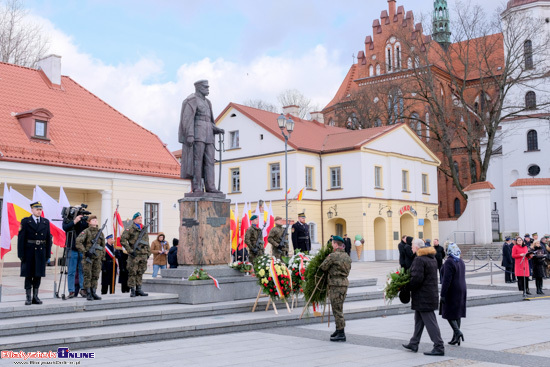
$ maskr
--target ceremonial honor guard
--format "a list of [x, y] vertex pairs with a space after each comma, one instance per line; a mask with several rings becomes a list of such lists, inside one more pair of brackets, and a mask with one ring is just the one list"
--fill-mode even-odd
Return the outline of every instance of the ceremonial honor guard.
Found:
[[292, 238], [293, 246], [295, 250], [299, 250], [303, 252], [311, 250], [311, 243], [308, 224], [305, 222], [306, 218], [304, 213], [298, 213], [298, 221], [292, 227]]
[[346, 336], [344, 330], [345, 326], [345, 322], [343, 310], [343, 306], [347, 293], [349, 283], [348, 278], [351, 267], [351, 258], [345, 251], [345, 247], [343, 238], [339, 236], [333, 236], [333, 252], [323, 262], [319, 268], [328, 275], [328, 294], [334, 315], [336, 326], [336, 330], [331, 336], [330, 341], [346, 341]]
[[21, 269], [20, 276], [25, 278], [26, 301], [24, 305], [39, 304], [43, 303], [38, 297], [38, 293], [41, 281], [41, 277], [45, 277], [46, 273], [46, 265], [51, 255], [52, 239], [50, 232], [50, 224], [48, 220], [42, 217], [42, 204], [39, 202], [33, 202], [31, 206], [32, 215], [21, 220], [18, 236], [18, 257], [21, 261]]
[[[83, 257], [82, 261], [82, 265], [84, 277], [84, 287], [86, 291], [87, 300], [101, 300], [101, 297], [96, 294], [97, 284], [98, 286], [99, 273], [101, 272], [102, 264], [105, 254], [105, 240], [103, 235], [98, 227], [98, 221], [96, 215], [91, 215], [89, 218], [89, 227], [84, 230], [76, 239], [76, 247], [78, 251], [82, 253]], [[92, 249], [95, 240], [97, 240], [97, 245], [95, 249]]]
[[[127, 261], [128, 279], [128, 287], [130, 287], [130, 297], [141, 296], [148, 296], [148, 294], [143, 292], [141, 288], [142, 284], [142, 278], [147, 268], [147, 261], [151, 253], [147, 231], [142, 224], [143, 218], [140, 212], [134, 214], [133, 219], [133, 224], [122, 233], [121, 240], [121, 244], [126, 250], [129, 256]], [[141, 231], [145, 231], [140, 239], [139, 239]]]
[[258, 215], [253, 215], [250, 220], [251, 226], [247, 230], [245, 236], [245, 243], [248, 247], [249, 251], [249, 260], [252, 264], [256, 258], [264, 255], [264, 244], [262, 230], [261, 228], [258, 228]]
[[272, 255], [280, 260], [282, 256], [288, 257], [288, 241], [282, 242], [284, 233], [286, 238], [285, 230], [282, 228], [283, 220], [279, 215], [274, 219], [275, 225], [269, 232], [268, 241], [271, 245], [272, 249]]
[[112, 234], [111, 234], [106, 237], [106, 245], [105, 247], [106, 255], [102, 264], [102, 275], [101, 286], [102, 284], [101, 293], [106, 295], [111, 289], [111, 293], [114, 293], [112, 288], [113, 276], [113, 262], [115, 262], [114, 268], [116, 276], [118, 267], [116, 263], [116, 254], [114, 248], [114, 238]]

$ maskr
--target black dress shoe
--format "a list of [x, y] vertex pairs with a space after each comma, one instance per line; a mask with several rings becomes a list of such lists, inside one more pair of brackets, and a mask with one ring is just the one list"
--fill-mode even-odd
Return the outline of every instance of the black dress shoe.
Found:
[[531, 293], [528, 289], [525, 293], [528, 295], [531, 295]]
[[418, 346], [416, 345], [406, 344], [402, 344], [402, 346], [406, 349], [410, 350], [415, 353], [418, 351]]
[[424, 355], [439, 356], [444, 356], [444, 350], [439, 350], [434, 348], [429, 352], [424, 352]]

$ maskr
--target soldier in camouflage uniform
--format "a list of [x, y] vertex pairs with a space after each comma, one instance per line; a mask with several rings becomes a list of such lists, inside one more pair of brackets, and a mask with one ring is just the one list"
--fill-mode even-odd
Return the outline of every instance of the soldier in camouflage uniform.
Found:
[[[284, 230], [282, 226], [283, 220], [279, 215], [274, 219], [275, 225], [269, 232], [268, 241], [271, 245], [272, 249], [272, 255], [280, 260], [282, 256], [288, 257], [288, 240], [286, 241], [280, 246], [282, 238], [283, 238]], [[289, 234], [287, 233], [285, 237]]]
[[256, 258], [264, 255], [264, 244], [262, 230], [261, 228], [258, 228], [258, 217], [255, 215], [253, 215], [250, 220], [251, 226], [247, 230], [245, 236], [245, 243], [248, 247], [249, 251], [249, 260], [252, 264]]
[[148, 296], [148, 294], [143, 292], [141, 288], [143, 275], [147, 268], [147, 261], [151, 253], [147, 231], [142, 237], [139, 244], [134, 249], [134, 245], [141, 231], [145, 231], [148, 230], [142, 225], [143, 218], [139, 212], [134, 214], [133, 219], [133, 224], [122, 233], [121, 240], [121, 244], [129, 254], [127, 262], [128, 278], [128, 287], [130, 287], [130, 297], [141, 296]]
[[332, 307], [336, 325], [336, 330], [331, 336], [330, 341], [346, 341], [345, 331], [344, 333], [345, 321], [343, 311], [343, 304], [345, 300], [349, 283], [348, 277], [351, 267], [351, 258], [346, 254], [345, 249], [344, 240], [339, 236], [333, 236], [333, 240], [332, 244], [335, 251], [327, 257], [320, 266], [321, 270], [328, 274], [328, 294]]
[[100, 233], [98, 240], [99, 245], [96, 249], [94, 253], [90, 252], [94, 240], [100, 230], [98, 227], [98, 221], [96, 215], [91, 215], [88, 220], [89, 226], [77, 236], [75, 248], [82, 254], [82, 266], [84, 278], [83, 286], [86, 291], [87, 300], [101, 300], [101, 297], [96, 294], [96, 290], [103, 260], [105, 256], [105, 239], [103, 233]]

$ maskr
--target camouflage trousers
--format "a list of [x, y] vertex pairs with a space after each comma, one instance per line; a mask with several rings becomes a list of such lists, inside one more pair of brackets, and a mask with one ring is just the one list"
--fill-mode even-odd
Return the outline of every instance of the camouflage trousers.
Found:
[[128, 287], [133, 288], [137, 286], [142, 286], [142, 279], [143, 275], [147, 269], [147, 265], [148, 255], [138, 255], [135, 257], [129, 256], [127, 261], [128, 281]]
[[249, 252], [249, 262], [253, 264], [254, 264], [255, 259], [260, 257], [264, 255], [264, 250], [260, 251], [256, 254], [254, 254], [251, 252]]
[[281, 257], [288, 257], [288, 249], [287, 247], [283, 247], [280, 251], [277, 247], [273, 246], [272, 247], [272, 255], [276, 258], [280, 260], [281, 260]]
[[86, 257], [84, 254], [82, 261], [83, 277], [84, 277], [83, 281], [83, 285], [84, 289], [91, 288], [96, 289], [98, 285], [99, 274], [101, 273], [102, 263], [101, 259], [97, 257], [89, 258], [93, 261], [91, 263], [86, 261]]
[[335, 320], [337, 330], [341, 330], [345, 328], [345, 322], [343, 310], [343, 306], [347, 293], [348, 286], [329, 286], [328, 290], [328, 294], [332, 308], [332, 310]]

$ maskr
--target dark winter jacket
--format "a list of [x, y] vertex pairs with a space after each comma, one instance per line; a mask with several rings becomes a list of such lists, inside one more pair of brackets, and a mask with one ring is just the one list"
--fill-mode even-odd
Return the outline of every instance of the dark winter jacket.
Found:
[[434, 247], [436, 251], [435, 258], [437, 262], [438, 268], [439, 269], [441, 269], [443, 263], [443, 259], [444, 259], [446, 255], [443, 246], [439, 245], [437, 246], [432, 246]]
[[461, 259], [456, 260], [450, 256], [443, 265], [442, 272], [442, 277], [441, 300], [446, 299], [442, 306], [441, 312], [443, 319], [455, 320], [466, 317], [466, 310], [467, 288], [465, 278], [465, 262]]
[[406, 240], [406, 244], [404, 247], [404, 266], [405, 270], [410, 269], [411, 266], [416, 255], [413, 253], [412, 248], [412, 243], [413, 237], [407, 237]]
[[546, 255], [544, 251], [541, 246], [538, 246], [533, 248], [535, 252], [533, 256], [533, 275], [532, 273], [533, 278], [543, 278], [545, 275], [546, 261], [545, 263]]
[[172, 246], [169, 250], [167, 257], [170, 268], [177, 268], [178, 264], [177, 255], [178, 246], [176, 245], [177, 246]]
[[501, 265], [505, 267], [510, 267], [514, 266], [514, 260], [512, 257], [512, 245], [511, 243], [509, 244], [505, 242], [503, 245], [502, 253], [502, 257], [503, 256]]
[[64, 220], [62, 226], [63, 230], [67, 233], [66, 236], [68, 243], [69, 248], [74, 251], [78, 251], [75, 246], [76, 246], [76, 239], [80, 234], [82, 232], [88, 227], [87, 221], [81, 220], [75, 224], [74, 221], [68, 220]]
[[437, 310], [439, 302], [438, 291], [438, 273], [437, 262], [435, 259], [436, 250], [432, 247], [419, 248], [410, 269], [411, 278], [409, 286], [411, 293], [411, 297], [412, 301], [411, 306], [412, 310], [425, 312]]
[[400, 241], [399, 245], [398, 243], [399, 259], [399, 263], [402, 268], [406, 267], [405, 266], [405, 248], [406, 244], [404, 241]]

